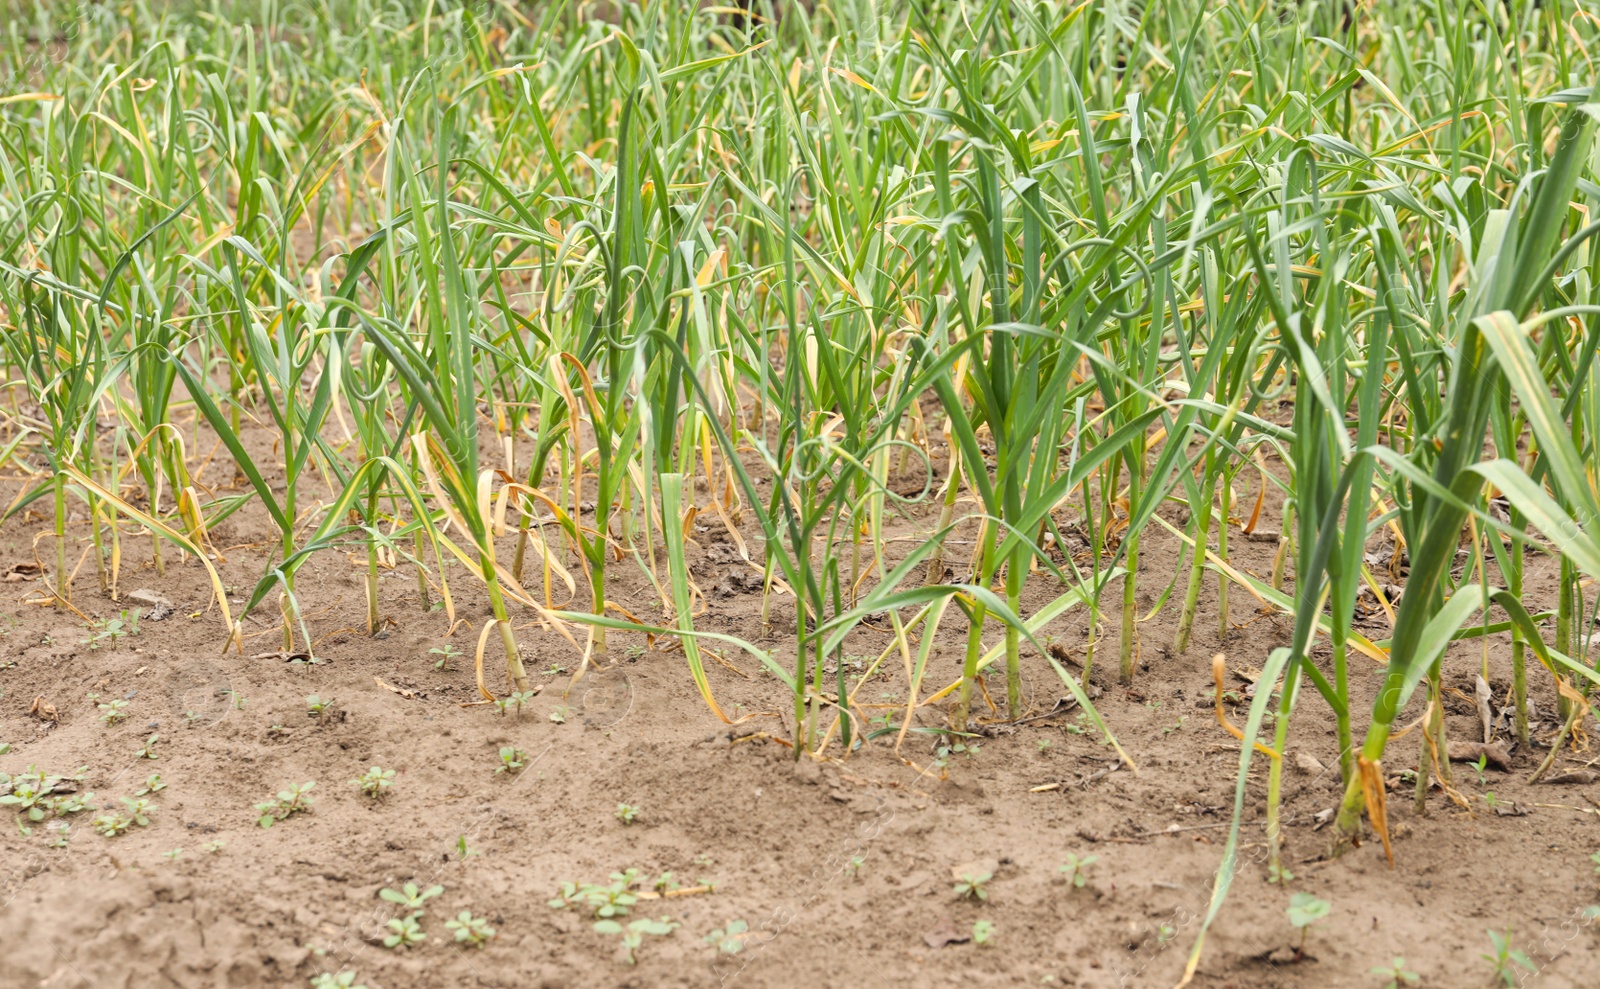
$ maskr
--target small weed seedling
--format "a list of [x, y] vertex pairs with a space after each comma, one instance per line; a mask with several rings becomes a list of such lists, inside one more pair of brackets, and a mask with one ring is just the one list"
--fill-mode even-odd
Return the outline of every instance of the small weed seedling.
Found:
[[993, 923], [984, 919], [975, 920], [972, 930], [972, 941], [979, 946], [988, 945], [994, 936], [996, 930]]
[[383, 946], [392, 950], [414, 947], [426, 939], [426, 935], [422, 930], [417, 919], [423, 913], [419, 910], [404, 918], [392, 918], [386, 922], [386, 928], [391, 932], [382, 939]]
[[970, 758], [975, 758], [979, 755], [981, 747], [977, 741], [955, 741], [949, 744], [936, 746], [934, 764], [942, 769], [948, 767], [951, 757], [957, 754], [963, 754]]
[[498, 754], [502, 765], [495, 769], [496, 774], [505, 773], [518, 773], [524, 768], [528, 755], [522, 750], [514, 747], [501, 747]]
[[142, 748], [136, 753], [135, 758], [142, 758], [152, 760], [158, 759], [155, 747], [161, 736], [158, 734], [152, 734], [147, 739]]
[[514, 709], [519, 718], [525, 705], [538, 695], [539, 690], [529, 690], [527, 691], [514, 691], [508, 695], [495, 700], [494, 704], [503, 718], [509, 709]]
[[428, 654], [440, 657], [434, 664], [435, 669], [442, 671], [450, 671], [455, 669], [452, 661], [463, 654], [451, 643], [447, 643], [443, 646], [430, 648]]
[[336, 974], [330, 973], [321, 973], [310, 980], [311, 989], [368, 989], [364, 984], [355, 982], [356, 973], [352, 971], [343, 971]]
[[597, 919], [607, 919], [627, 915], [630, 909], [639, 899], [630, 889], [642, 875], [638, 870], [631, 868], [623, 872], [610, 874], [611, 883], [604, 885], [568, 882], [563, 883], [557, 896], [549, 901], [549, 906], [554, 909], [564, 909], [577, 906], [590, 911]]
[[625, 825], [631, 825], [637, 820], [639, 812], [637, 807], [624, 803], [619, 803], [614, 812], [614, 816]]
[[332, 698], [324, 699], [314, 693], [306, 698], [307, 710], [308, 717], [317, 718], [331, 712], [337, 702]]
[[113, 699], [106, 702], [98, 703], [97, 708], [101, 713], [100, 720], [108, 726], [114, 725], [126, 717], [127, 701], [122, 699]]
[[446, 921], [446, 927], [454, 932], [455, 941], [461, 943], [482, 948], [487, 942], [495, 937], [496, 931], [484, 918], [474, 917], [469, 910], [463, 910], [454, 919]]
[[964, 874], [954, 886], [954, 891], [958, 897], [979, 901], [986, 901], [988, 897], [986, 885], [993, 878], [992, 873]]
[[561, 724], [566, 723], [568, 715], [572, 712], [572, 709], [563, 705], [559, 705], [550, 712], [549, 719], [552, 723]]
[[1487, 763], [1487, 754], [1481, 754], [1473, 765], [1475, 771], [1480, 785], [1486, 785], [1486, 780], [1485, 771]]
[[93, 621], [88, 625], [89, 636], [81, 642], [92, 651], [97, 650], [102, 643], [107, 643], [114, 648], [118, 639], [127, 636], [137, 636], [139, 632], [137, 611], [122, 610], [119, 617], [101, 621]]
[[1292, 895], [1286, 912], [1290, 924], [1300, 930], [1300, 944], [1295, 950], [1297, 960], [1303, 957], [1308, 932], [1310, 927], [1327, 916], [1331, 910], [1330, 903], [1306, 892], [1298, 892]]
[[597, 933], [615, 935], [621, 935], [626, 962], [631, 965], [636, 964], [636, 953], [646, 935], [665, 936], [670, 935], [679, 925], [663, 917], [657, 920], [643, 918], [630, 921], [625, 928], [619, 921], [606, 919], [595, 921], [594, 928]]
[[720, 955], [735, 955], [745, 949], [744, 939], [749, 930], [748, 923], [740, 918], [729, 922], [726, 927], [713, 930], [703, 940], [716, 948]]
[[1480, 956], [1493, 966], [1492, 981], [1501, 984], [1508, 989], [1515, 989], [1519, 981], [1516, 969], [1520, 967], [1530, 973], [1537, 973], [1537, 968], [1525, 953], [1512, 947], [1512, 931], [1499, 932], [1489, 929], [1487, 933], [1493, 946], [1493, 954], [1484, 954]]
[[469, 847], [465, 834], [459, 834], [456, 846], [458, 856], [461, 861], [465, 861], [467, 858], [481, 854], [478, 850]]
[[305, 794], [316, 785], [313, 780], [277, 792], [276, 798], [254, 805], [259, 814], [257, 823], [263, 828], [269, 828], [295, 814], [309, 811], [313, 801]]
[[96, 818], [93, 823], [96, 830], [107, 837], [114, 837], [122, 834], [135, 826], [149, 826], [149, 814], [158, 808], [145, 799], [137, 798], [121, 798], [125, 809], [120, 812], [109, 812]]
[[609, 877], [610, 881], [607, 885], [599, 887], [585, 887], [589, 904], [594, 907], [594, 915], [601, 920], [627, 914], [631, 906], [637, 902], [638, 896], [630, 891], [643, 875], [638, 869], [629, 868], [621, 872], [612, 872]]
[[363, 793], [375, 799], [382, 797], [393, 784], [395, 775], [394, 771], [376, 766], [372, 766], [369, 770], [350, 782], [359, 786]]
[[[93, 805], [94, 793], [74, 793], [74, 786], [88, 769], [84, 766], [76, 777], [51, 776], [31, 767], [28, 771], [12, 777], [0, 773], [0, 806], [11, 806], [28, 822], [37, 823], [52, 815], [59, 818], [84, 811]], [[18, 828], [25, 835], [31, 832], [19, 817]]]
[[1404, 957], [1394, 957], [1388, 967], [1374, 967], [1369, 970], [1371, 974], [1387, 980], [1381, 989], [1401, 989], [1418, 985], [1421, 979], [1418, 973], [1406, 969]]
[[1093, 855], [1078, 856], [1070, 853], [1066, 858], [1065, 863], [1058, 867], [1058, 871], [1065, 876], [1070, 889], [1083, 888], [1087, 882], [1087, 868], [1097, 861], [1097, 856]]
[[435, 885], [423, 890], [415, 882], [406, 882], [399, 891], [389, 888], [382, 889], [379, 893], [380, 899], [399, 905], [413, 912], [413, 916], [423, 915], [426, 901], [443, 893], [445, 888], [441, 885]]
[[181, 857], [184, 851], [183, 847], [178, 847], [163, 853], [163, 857], [170, 861], [174, 861]]
[[161, 778], [159, 773], [149, 776], [139, 789], [135, 790], [135, 796], [143, 796], [152, 794], [166, 788], [166, 784]]

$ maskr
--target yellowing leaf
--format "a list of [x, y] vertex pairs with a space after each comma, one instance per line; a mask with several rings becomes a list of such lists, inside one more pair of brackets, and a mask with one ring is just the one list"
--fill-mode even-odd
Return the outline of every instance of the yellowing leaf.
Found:
[[696, 284], [702, 288], [706, 287], [712, 280], [718, 268], [723, 264], [726, 253], [724, 249], [718, 248], [709, 257], [696, 276]]
[[858, 74], [853, 71], [834, 67], [830, 67], [830, 71], [844, 78], [850, 82], [877, 95], [883, 95], [874, 86]]

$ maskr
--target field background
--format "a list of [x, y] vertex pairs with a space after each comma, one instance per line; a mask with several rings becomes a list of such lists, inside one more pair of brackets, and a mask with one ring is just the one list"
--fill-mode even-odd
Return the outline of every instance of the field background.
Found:
[[[1600, 776], [1591, 766], [1600, 365], [1600, 160], [1591, 90], [1600, 16], [1590, 3], [832, 3], [218, 3], [15, 4], [0, 51], [0, 321], [7, 378], [0, 399], [0, 986], [600, 986], [987, 985], [1281, 987], [1591, 985]], [[444, 925], [467, 911], [495, 931], [479, 948]], [[414, 908], [423, 941], [385, 946]], [[394, 771], [381, 796], [357, 784], [371, 766]], [[313, 781], [303, 814], [285, 788]], [[401, 907], [406, 882], [436, 896]]]

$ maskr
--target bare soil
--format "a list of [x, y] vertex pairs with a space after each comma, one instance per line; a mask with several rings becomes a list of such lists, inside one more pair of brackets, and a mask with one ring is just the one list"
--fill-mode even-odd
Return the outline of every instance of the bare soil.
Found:
[[[25, 833], [8, 808], [0, 835], [0, 987], [300, 987], [320, 971], [354, 970], [368, 987], [997, 985], [1167, 987], [1177, 981], [1210, 895], [1231, 808], [1239, 746], [1213, 719], [1210, 656], [1222, 650], [1233, 668], [1259, 666], [1271, 648], [1288, 643], [1292, 620], [1231, 589], [1233, 630], [1219, 642], [1215, 583], [1209, 576], [1191, 649], [1171, 651], [1180, 592], [1140, 628], [1143, 662], [1132, 689], [1115, 684], [1116, 586], [1106, 593], [1102, 647], [1092, 676], [1099, 709], [1139, 767], [1134, 773], [1057, 701], [1068, 693], [1037, 655], [1025, 659], [1031, 719], [1011, 726], [985, 708], [983, 740], [934, 768], [935, 734], [913, 730], [898, 758], [891, 736], [821, 762], [793, 759], [785, 689], [736, 650], [707, 667], [719, 703], [751, 718], [730, 729], [707, 712], [673, 643], [614, 634], [617, 669], [564, 695], [577, 659], [567, 642], [527, 621], [517, 634], [541, 694], [519, 714], [477, 704], [471, 662], [487, 600], [464, 570], [449, 571], [460, 615], [455, 670], [434, 669], [448, 622], [420, 606], [411, 565], [385, 571], [380, 581], [387, 626], [380, 639], [364, 634], [363, 553], [324, 554], [301, 571], [299, 587], [317, 642], [318, 666], [284, 660], [271, 604], [247, 619], [244, 654], [219, 654], [224, 632], [202, 568], [169, 550], [166, 576], [153, 572], [147, 537], [124, 535], [120, 591], [154, 590], [177, 607], [159, 622], [147, 613], [137, 635], [89, 648], [82, 618], [28, 601], [47, 593], [36, 579], [0, 584], [0, 741], [11, 743], [0, 770], [84, 775], [80, 787], [113, 808], [156, 771], [165, 782], [149, 825], [109, 839], [89, 827], [94, 810]], [[1544, 750], [1512, 750], [1510, 772], [1454, 767], [1469, 813], [1435, 789], [1424, 817], [1413, 814], [1408, 782], [1390, 798], [1396, 868], [1375, 840], [1334, 861], [1319, 818], [1340, 796], [1332, 717], [1309, 689], [1293, 724], [1285, 798], [1291, 888], [1267, 884], [1262, 837], [1266, 760], [1254, 761], [1242, 866], [1193, 984], [1218, 989], [1384, 986], [1370, 970], [1402, 955], [1427, 987], [1479, 987], [1491, 981], [1489, 930], [1509, 930], [1536, 968], [1521, 985], [1592, 987], [1596, 931], [1582, 911], [1600, 899], [1588, 855], [1600, 847], [1599, 786], [1527, 784]], [[763, 639], [759, 595], [708, 512], [691, 549], [708, 607], [698, 626], [761, 642], [793, 664], [792, 598], [774, 602], [775, 638]], [[636, 903], [632, 917], [670, 917], [675, 934], [645, 937], [634, 965], [577, 910], [549, 906], [564, 882], [601, 883], [629, 867], [690, 892]], [[246, 596], [269, 562], [266, 517], [252, 505], [222, 526], [223, 580]], [[392, 951], [376, 943], [385, 922], [406, 912], [377, 894], [409, 881], [445, 889], [426, 905], [421, 946]], [[1141, 610], [1148, 612], [1177, 567], [1178, 542], [1154, 525], [1144, 533]], [[47, 521], [35, 515], [0, 530], [0, 569], [54, 556]], [[287, 785], [315, 781], [313, 810], [263, 830], [252, 807]], [[610, 568], [610, 596], [646, 618], [658, 614], [647, 580], [627, 561]], [[940, 630], [929, 690], [957, 678], [966, 627], [953, 613]], [[1333, 907], [1301, 944], [1284, 913], [1291, 890], [1311, 891]], [[73, 604], [90, 618], [109, 619], [130, 605], [100, 594], [89, 563], [75, 581]], [[499, 935], [480, 950], [454, 944], [444, 922], [464, 909], [488, 919]], [[906, 674], [895, 658], [858, 695], [863, 703], [905, 702]], [[1451, 647], [1448, 682], [1469, 698], [1484, 646], [1471, 641]], [[398, 771], [392, 793], [372, 801], [350, 781], [373, 764]], [[1234, 564], [1266, 576], [1274, 545], [1235, 539]], [[1486, 646], [1497, 703], [1509, 684], [1509, 646], [1496, 636]], [[1049, 631], [1079, 659], [1088, 625], [1080, 608]], [[739, 953], [721, 953], [703, 937], [738, 920], [750, 928]], [[983, 901], [959, 899], [952, 888], [959, 871], [992, 872]], [[1378, 682], [1379, 666], [1354, 656], [1353, 683], [1363, 712]], [[876, 657], [890, 636], [868, 624], [848, 644], [849, 655]], [[1477, 738], [1473, 706], [1463, 698], [1449, 710], [1451, 738]], [[127, 699], [126, 719], [107, 727], [87, 694]], [[1068, 854], [1097, 856], [1079, 889], [1057, 871]], [[1390, 746], [1389, 775], [1416, 764], [1416, 734]], [[1061, 591], [1047, 573], [1031, 579], [1025, 604], [1036, 609]], [[1554, 692], [1535, 667], [1533, 701], [1548, 733]], [[505, 745], [529, 754], [520, 775], [495, 773]], [[1549, 568], [1529, 577], [1530, 607], [1551, 596]], [[932, 512], [897, 523], [897, 537], [927, 532]], [[336, 701], [320, 718], [307, 716], [309, 694]], [[921, 708], [916, 728], [941, 726], [943, 710]], [[994, 925], [988, 945], [969, 940], [978, 919]], [[70, 559], [88, 546], [80, 509]], [[56, 709], [58, 721], [29, 714], [36, 697]], [[631, 826], [614, 816], [619, 802], [639, 809]], [[134, 755], [156, 733], [156, 761]], [[1301, 754], [1334, 769], [1303, 771]], [[1380, 612], [1363, 631], [1388, 634]], [[744, 539], [761, 545], [747, 512]]]

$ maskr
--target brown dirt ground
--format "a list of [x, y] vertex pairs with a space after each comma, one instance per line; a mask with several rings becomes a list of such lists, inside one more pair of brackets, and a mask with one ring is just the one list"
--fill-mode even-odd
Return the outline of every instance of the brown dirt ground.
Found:
[[[278, 647], [271, 607], [247, 619], [245, 655], [218, 655], [223, 631], [202, 570], [193, 560], [154, 574], [145, 537], [125, 538], [121, 590], [156, 589], [180, 607], [136, 636], [90, 651], [81, 619], [27, 603], [40, 583], [0, 584], [0, 741], [12, 744], [0, 770], [83, 773], [97, 805], [114, 805], [154, 771], [166, 781], [150, 825], [108, 840], [78, 814], [67, 829], [0, 827], [0, 987], [303, 986], [318, 971], [355, 970], [369, 987], [936, 985], [1172, 986], [1207, 904], [1231, 806], [1239, 747], [1212, 719], [1210, 655], [1221, 648], [1234, 664], [1257, 665], [1292, 632], [1287, 616], [1258, 613], [1243, 591], [1230, 592], [1236, 630], [1218, 643], [1215, 584], [1208, 580], [1191, 650], [1171, 652], [1177, 600], [1141, 626], [1144, 664], [1134, 689], [1116, 687], [1111, 649], [1097, 659], [1098, 707], [1140, 768], [1098, 775], [1114, 758], [1070, 713], [992, 729], [975, 754], [953, 756], [944, 775], [929, 771], [933, 735], [908, 735], [905, 764], [882, 739], [841, 760], [795, 762], [788, 749], [749, 730], [787, 737], [784, 690], [747, 655], [708, 665], [717, 698], [728, 711], [761, 712], [731, 735], [705, 709], [678, 651], [639, 650], [640, 637], [614, 636], [621, 672], [563, 699], [569, 674], [534, 674], [544, 690], [518, 717], [475, 705], [470, 658], [487, 602], [462, 570], [451, 571], [459, 612], [476, 626], [451, 640], [468, 656], [453, 672], [433, 669], [446, 619], [420, 609], [410, 565], [383, 574], [386, 638], [366, 637], [357, 556], [323, 555], [300, 573], [322, 666], [252, 656]], [[1193, 985], [1215, 989], [1383, 986], [1369, 970], [1401, 955], [1428, 987], [1487, 985], [1488, 929], [1512, 930], [1542, 989], [1592, 986], [1596, 931], [1581, 911], [1599, 899], [1588, 855], [1600, 846], [1599, 786], [1528, 786], [1541, 752], [1519, 751], [1509, 773], [1456, 767], [1456, 784], [1478, 808], [1468, 814], [1435, 791], [1427, 816], [1414, 816], [1407, 786], [1390, 801], [1398, 868], [1389, 869], [1375, 840], [1332, 862], [1314, 816], [1338, 800], [1337, 774], [1286, 773], [1287, 846], [1294, 883], [1333, 904], [1307, 940], [1307, 960], [1285, 964], [1297, 939], [1284, 914], [1290, 891], [1266, 883], [1259, 815], [1267, 769], [1255, 761], [1243, 864]], [[631, 968], [579, 913], [547, 905], [564, 881], [599, 882], [627, 867], [715, 891], [637, 904], [634, 916], [667, 916], [682, 926], [671, 937], [648, 937]], [[691, 549], [709, 608], [699, 627], [759, 640], [759, 592], [709, 590], [741, 566], [707, 550], [718, 538], [714, 516]], [[223, 524], [223, 579], [245, 595], [264, 569], [266, 516], [253, 506]], [[397, 953], [372, 942], [372, 932], [401, 911], [377, 895], [410, 880], [446, 890], [428, 904], [423, 945]], [[1331, 716], [1309, 689], [1292, 728], [1291, 751], [1337, 764]], [[314, 810], [262, 831], [251, 806], [287, 784], [316, 780]], [[1176, 568], [1176, 542], [1152, 525], [1145, 538], [1141, 583], [1147, 611]], [[43, 518], [0, 530], [0, 567], [54, 555]], [[530, 673], [575, 664], [570, 645], [529, 622], [519, 633]], [[940, 687], [957, 676], [965, 630], [951, 609], [927, 681]], [[455, 946], [443, 922], [464, 908], [489, 919], [500, 935], [480, 951]], [[648, 614], [653, 591], [627, 561], [610, 568], [612, 598]], [[987, 859], [995, 872], [984, 903], [957, 900], [951, 869]], [[1033, 713], [1044, 714], [1066, 691], [1036, 656], [1026, 662]], [[75, 605], [94, 618], [118, 613], [85, 565], [75, 584]], [[398, 771], [392, 794], [374, 803], [350, 782], [374, 763]], [[1447, 675], [1469, 694], [1482, 646], [1454, 645]], [[720, 956], [702, 937], [739, 919], [752, 931], [739, 954]], [[859, 699], [905, 698], [905, 673], [892, 661]], [[978, 918], [994, 923], [992, 943], [929, 945], [940, 929], [967, 932]], [[1068, 854], [1097, 855], [1084, 888], [1072, 890], [1056, 870]], [[778, 659], [792, 663], [792, 600], [774, 605]], [[1273, 546], [1236, 540], [1235, 564], [1267, 574]], [[126, 721], [105, 727], [87, 693], [128, 699]], [[1363, 713], [1378, 680], [1376, 664], [1355, 658], [1353, 684]], [[1087, 621], [1074, 611], [1049, 631], [1080, 654]], [[498, 748], [521, 747], [532, 760], [520, 777], [495, 774]], [[1497, 692], [1510, 681], [1507, 643], [1491, 638], [1488, 657]], [[877, 655], [889, 637], [870, 626], [854, 633], [848, 652]], [[1472, 738], [1477, 719], [1464, 701], [1448, 717], [1452, 738]], [[1025, 613], [1060, 591], [1043, 575], [1029, 582]], [[1391, 746], [1389, 772], [1416, 762], [1414, 735]], [[336, 714], [308, 718], [306, 695], [336, 698]], [[59, 722], [42, 722], [27, 712], [37, 696], [59, 709]], [[1536, 711], [1553, 710], [1551, 685], [1534, 676]], [[1531, 606], [1552, 589], [1543, 570], [1529, 579]], [[149, 733], [161, 734], [155, 763], [134, 757]], [[1117, 590], [1111, 589], [1103, 633], [1115, 637]], [[1489, 812], [1481, 796], [1489, 789], [1515, 817]], [[612, 814], [623, 801], [640, 809], [631, 827]], [[912, 519], [896, 535], [927, 530]]]

